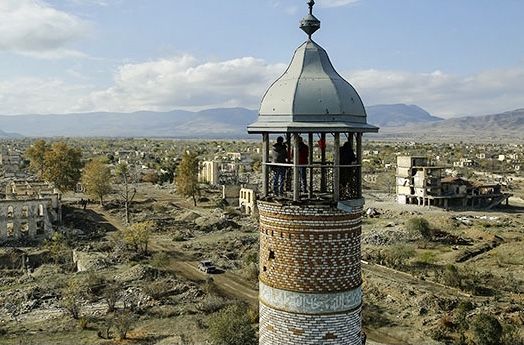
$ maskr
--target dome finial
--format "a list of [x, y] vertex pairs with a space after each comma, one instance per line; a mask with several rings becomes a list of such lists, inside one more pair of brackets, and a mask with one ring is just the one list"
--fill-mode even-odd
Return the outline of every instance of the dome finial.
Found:
[[312, 10], [313, 12], [313, 6], [315, 5], [315, 1], [313, 0], [309, 0], [307, 3], [309, 7], [309, 14], [312, 15], [313, 15]]
[[309, 9], [309, 14], [304, 17], [301, 21], [300, 24], [300, 28], [305, 32], [308, 34], [310, 40], [313, 34], [313, 33], [317, 31], [320, 27], [320, 22], [313, 14], [313, 7], [316, 1], [312, 0], [308, 0], [307, 5], [308, 3]]

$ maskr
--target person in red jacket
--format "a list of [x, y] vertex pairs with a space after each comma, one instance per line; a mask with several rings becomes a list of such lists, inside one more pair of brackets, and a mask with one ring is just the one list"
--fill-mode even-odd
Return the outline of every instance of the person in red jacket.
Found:
[[[302, 137], [298, 136], [299, 148], [299, 156], [298, 165], [308, 165], [309, 163], [309, 147], [303, 141]], [[300, 173], [301, 187], [302, 192], [307, 193], [307, 168], [305, 167], [300, 167], [299, 169]]]

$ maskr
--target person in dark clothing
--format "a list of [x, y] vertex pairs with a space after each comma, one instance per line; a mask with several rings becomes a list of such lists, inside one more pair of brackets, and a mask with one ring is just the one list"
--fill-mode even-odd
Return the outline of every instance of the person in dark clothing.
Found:
[[[273, 146], [271, 154], [273, 163], [287, 163], [287, 147], [284, 143], [284, 137], [279, 136], [276, 143]], [[286, 167], [282, 166], [274, 166], [273, 169], [274, 173], [273, 184], [273, 193], [276, 195], [282, 195], [284, 191], [284, 183], [286, 172]]]
[[[340, 154], [340, 165], [351, 165], [356, 163], [356, 157], [354, 152], [349, 141], [346, 141], [343, 146], [341, 146], [339, 150]], [[351, 173], [352, 168], [346, 167], [342, 167], [344, 168], [340, 168], [340, 186], [343, 190], [350, 183], [352, 174]]]
[[[298, 165], [305, 165], [309, 164], [309, 147], [303, 141], [302, 137], [298, 136], [299, 146], [299, 156]], [[301, 187], [302, 192], [307, 193], [307, 172], [306, 174], [307, 168], [305, 167], [300, 167], [299, 169], [300, 173]]]

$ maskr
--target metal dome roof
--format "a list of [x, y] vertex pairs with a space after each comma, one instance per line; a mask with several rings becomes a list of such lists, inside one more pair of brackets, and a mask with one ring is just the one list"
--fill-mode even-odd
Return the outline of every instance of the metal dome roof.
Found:
[[379, 128], [366, 124], [367, 115], [362, 100], [354, 88], [338, 74], [331, 63], [327, 53], [323, 48], [311, 39], [311, 35], [320, 27], [320, 22], [312, 15], [310, 6], [310, 13], [301, 23], [301, 28], [308, 34], [309, 39], [296, 50], [290, 64], [284, 74], [272, 84], [263, 97], [260, 108], [258, 121], [248, 127], [248, 133], [307, 131], [317, 131], [321, 132], [336, 131], [377, 132]]

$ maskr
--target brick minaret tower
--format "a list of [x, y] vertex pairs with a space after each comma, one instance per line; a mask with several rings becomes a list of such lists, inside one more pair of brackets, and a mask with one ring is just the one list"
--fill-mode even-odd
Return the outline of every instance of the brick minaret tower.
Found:
[[361, 184], [362, 137], [364, 132], [377, 132], [378, 128], [367, 124], [364, 106], [356, 90], [335, 71], [325, 50], [312, 40], [313, 33], [320, 28], [320, 22], [312, 13], [314, 1], [309, 0], [309, 13], [301, 22], [300, 26], [308, 35], [308, 40], [297, 49], [287, 70], [267, 91], [261, 103], [258, 121], [248, 127], [248, 132], [262, 134], [262, 191], [258, 206], [260, 217], [260, 345], [311, 345], [315, 344], [362, 345], [361, 309], [362, 299], [361, 282], [361, 218], [363, 203]]

